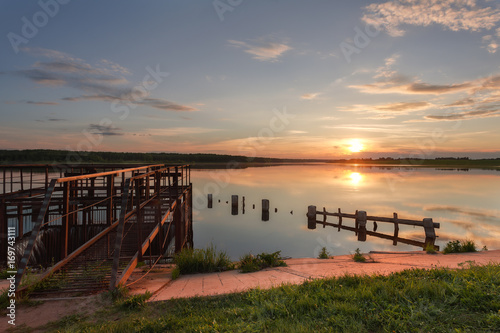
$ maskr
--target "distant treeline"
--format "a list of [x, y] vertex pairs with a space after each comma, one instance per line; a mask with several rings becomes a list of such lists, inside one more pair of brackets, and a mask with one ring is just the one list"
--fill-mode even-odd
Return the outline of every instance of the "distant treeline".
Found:
[[258, 157], [252, 158], [244, 156], [211, 154], [197, 153], [193, 154], [171, 153], [144, 153], [122, 152], [82, 152], [59, 150], [51, 150], [35, 149], [33, 150], [0, 150], [0, 164], [25, 164], [30, 163], [51, 164], [55, 163], [66, 164], [93, 163], [142, 163], [149, 164], [153, 163], [182, 164], [188, 163], [192, 164], [201, 163], [228, 163], [232, 162], [247, 163], [251, 162], [260, 163], [281, 163], [293, 160], [288, 160], [273, 158]]
[[339, 159], [335, 160], [319, 159], [286, 159], [262, 157], [249, 157], [238, 155], [231, 155], [196, 153], [191, 154], [177, 153], [145, 153], [123, 152], [83, 152], [60, 150], [31, 149], [33, 150], [0, 150], [0, 164], [82, 164], [86, 163], [103, 164], [108, 163], [169, 164], [188, 164], [206, 166], [213, 165], [217, 167], [221, 165], [229, 165], [229, 163], [235, 163], [241, 166], [256, 164], [306, 163], [315, 162], [343, 163], [348, 164], [402, 165], [421, 166], [445, 166], [468, 167], [500, 167], [500, 158], [492, 159], [469, 159], [469, 157], [438, 157], [434, 159], [424, 159], [414, 158], [410, 159], [386, 157], [374, 159], [370, 158], [356, 159]]

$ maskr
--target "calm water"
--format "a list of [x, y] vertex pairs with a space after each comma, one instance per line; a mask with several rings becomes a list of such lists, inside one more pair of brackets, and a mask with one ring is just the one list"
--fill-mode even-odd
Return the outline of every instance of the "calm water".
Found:
[[[399, 218], [420, 220], [430, 218], [441, 223], [441, 228], [436, 230], [438, 237], [437, 243], [442, 249], [448, 240], [471, 239], [481, 248], [500, 249], [500, 172], [493, 170], [442, 170], [431, 168], [379, 167], [331, 165], [292, 165], [234, 170], [192, 170], [192, 181], [194, 188], [194, 237], [195, 247], [200, 248], [212, 243], [219, 249], [224, 250], [235, 260], [247, 253], [273, 252], [280, 250], [283, 256], [298, 257], [315, 257], [324, 245], [332, 255], [350, 254], [358, 247], [363, 251], [378, 250], [392, 251], [419, 250], [418, 247], [401, 244], [393, 246], [392, 241], [368, 236], [366, 242], [358, 242], [356, 236], [350, 231], [320, 226], [315, 230], [308, 230], [306, 214], [308, 205], [316, 205], [320, 211], [324, 206], [331, 213], [341, 207], [342, 212], [352, 213], [356, 210], [365, 210], [369, 215], [392, 217], [393, 212], [397, 212]], [[400, 237], [424, 241], [424, 232], [422, 227], [400, 226]], [[261, 221], [261, 199], [270, 199], [270, 221]], [[231, 215], [231, 195], [239, 195], [240, 206], [238, 215]], [[393, 224], [379, 223], [377, 232], [393, 234]], [[213, 209], [207, 209], [206, 193], [213, 193]], [[246, 209], [243, 215], [241, 204], [241, 196], [245, 196]], [[353, 226], [353, 219], [345, 219], [345, 224]], [[368, 222], [367, 229], [372, 231], [373, 223]], [[337, 219], [329, 217], [328, 221], [337, 223]]]

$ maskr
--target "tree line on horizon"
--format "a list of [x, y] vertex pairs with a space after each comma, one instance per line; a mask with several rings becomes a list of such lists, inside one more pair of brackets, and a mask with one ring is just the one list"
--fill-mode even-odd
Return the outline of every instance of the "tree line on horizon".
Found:
[[411, 158], [397, 158], [387, 157], [375, 158], [327, 159], [288, 159], [264, 157], [250, 157], [239, 155], [216, 154], [210, 153], [182, 153], [160, 152], [138, 153], [140, 152], [99, 152], [95, 151], [89, 152], [82, 151], [78, 152], [63, 150], [33, 149], [26, 150], [0, 150], [0, 164], [24, 164], [31, 163], [52, 164], [107, 163], [163, 163], [167, 164], [228, 163], [275, 163], [298, 162], [320, 162], [343, 163], [403, 163], [413, 161], [426, 161], [430, 163], [461, 163], [472, 164], [488, 162], [497, 163], [500, 158], [490, 159], [483, 159], [473, 160], [468, 157], [437, 157], [433, 159]]

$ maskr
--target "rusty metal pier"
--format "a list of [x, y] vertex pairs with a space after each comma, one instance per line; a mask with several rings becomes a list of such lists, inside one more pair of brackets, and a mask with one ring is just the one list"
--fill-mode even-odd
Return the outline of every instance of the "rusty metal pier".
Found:
[[[148, 262], [152, 265], [161, 259], [170, 257], [182, 248], [193, 246], [192, 218], [192, 186], [190, 182], [191, 169], [189, 165], [168, 166], [160, 164], [142, 166], [134, 165], [30, 165], [0, 166], [0, 202], [0, 239], [1, 247], [0, 266], [12, 268], [7, 260], [7, 235], [15, 234], [16, 269], [16, 285], [18, 294], [27, 293], [44, 297], [52, 293], [61, 296], [72, 296], [95, 292], [124, 284], [139, 262]], [[28, 268], [41, 266], [48, 268], [36, 283], [27, 283], [23, 278]]]

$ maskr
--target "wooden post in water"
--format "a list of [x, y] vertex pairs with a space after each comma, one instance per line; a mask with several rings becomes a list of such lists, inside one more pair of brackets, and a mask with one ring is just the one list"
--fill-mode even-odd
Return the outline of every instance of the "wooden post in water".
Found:
[[213, 207], [213, 195], [211, 194], [207, 194], [208, 206], [206, 207], [211, 208]]
[[245, 214], [245, 196], [242, 196], [242, 214]]
[[434, 226], [434, 224], [432, 218], [423, 218], [423, 223], [425, 234], [424, 248], [428, 246], [429, 244], [434, 246], [436, 237]]
[[366, 211], [357, 211], [356, 216], [356, 221], [358, 233], [358, 241], [366, 241], [366, 234], [367, 230], [366, 229], [367, 219], [367, 215]]
[[234, 215], [238, 215], [238, 195], [232, 195], [231, 200], [231, 214]]
[[308, 229], [316, 229], [316, 206], [311, 205], [309, 206], [308, 207], [307, 217], [308, 219]]
[[262, 199], [262, 221], [268, 221], [269, 219], [269, 200], [267, 199]]
[[397, 221], [398, 217], [398, 215], [397, 213], [393, 213], [394, 223], [394, 233], [393, 246], [396, 246], [397, 244], [397, 240], [399, 232], [399, 225]]

